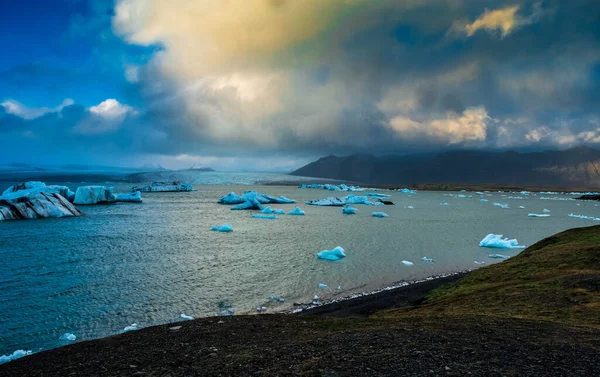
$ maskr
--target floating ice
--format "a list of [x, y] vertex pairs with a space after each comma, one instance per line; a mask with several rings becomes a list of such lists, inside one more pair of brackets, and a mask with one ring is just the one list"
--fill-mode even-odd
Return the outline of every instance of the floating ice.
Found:
[[460, 194], [456, 197], [461, 198], [472, 198], [472, 195], [466, 195]]
[[391, 196], [392, 195], [377, 193], [365, 193], [365, 196], [369, 196], [375, 198], [385, 199]]
[[70, 333], [65, 333], [58, 339], [63, 341], [67, 341], [71, 342], [76, 340], [76, 336], [74, 334]]
[[80, 216], [84, 214], [60, 194], [41, 192], [36, 188], [32, 188], [4, 194], [0, 198], [0, 221], [5, 220], [33, 219], [40, 218], [54, 218]]
[[442, 203], [439, 204], [442, 206], [446, 206], [450, 205], [446, 202]]
[[490, 253], [489, 258], [498, 259], [506, 259], [510, 257], [505, 255], [499, 254], [491, 254]]
[[320, 301], [319, 303], [319, 298], [316, 294], [313, 298], [312, 303], [314, 305], [319, 305]]
[[304, 210], [303, 212], [299, 207], [296, 207], [295, 209], [289, 212], [288, 211], [288, 215], [304, 216], [305, 214]]
[[17, 350], [12, 353], [13, 354], [7, 355], [1, 355], [0, 358], [0, 364], [3, 364], [8, 362], [22, 357], [27, 356], [32, 354], [32, 351], [26, 350]]
[[372, 215], [374, 217], [378, 217], [380, 218], [387, 217], [389, 216], [385, 213], [381, 212], [373, 212]]
[[266, 206], [261, 212], [264, 214], [276, 214], [281, 215], [285, 213], [286, 212], [282, 209], [271, 209], [271, 207], [270, 206]]
[[572, 214], [572, 213], [568, 215], [570, 217], [582, 219], [586, 219], [591, 220], [600, 221], [600, 218], [597, 218], [592, 216], [580, 215]]
[[279, 297], [272, 295], [267, 298], [270, 302], [281, 303], [285, 302], [285, 299], [283, 297]]
[[317, 256], [320, 259], [328, 260], [332, 261], [336, 261], [346, 257], [343, 247], [338, 246], [332, 250], [324, 250], [318, 253]]
[[313, 200], [305, 203], [309, 205], [322, 206], [343, 206], [347, 204], [345, 200], [343, 198], [335, 197], [328, 197], [326, 198], [317, 200]]
[[509, 204], [497, 203], [493, 203], [493, 205], [504, 209], [508, 209], [509, 208]]
[[115, 201], [118, 202], [142, 202], [141, 192], [139, 191], [134, 191], [136, 192], [126, 193], [122, 193], [116, 194], [116, 198]]
[[520, 209], [525, 209], [525, 207], [523, 206], [519, 206]]
[[[52, 185], [46, 185], [45, 183], [38, 181], [30, 181], [28, 182], [24, 182], [10, 187], [5, 190], [2, 194], [3, 197], [9, 194], [14, 193], [21, 191], [26, 191], [30, 193], [36, 192], [53, 193], [59, 194], [71, 202], [74, 200], [75, 194], [70, 188], [66, 186]], [[18, 193], [17, 196], [21, 196]]]
[[318, 286], [319, 289], [324, 289], [328, 287], [328, 285], [327, 284], [319, 283]]
[[309, 184], [311, 185], [302, 184], [299, 188], [305, 189], [309, 188], [314, 189], [323, 189], [331, 191], [364, 191], [365, 189], [358, 186], [350, 186], [343, 184], [338, 185], [324, 184]]
[[222, 225], [218, 227], [214, 225], [213, 225], [211, 229], [212, 231], [225, 232], [232, 232], [233, 230], [233, 228], [231, 224], [222, 224]]
[[295, 203], [295, 201], [284, 196], [276, 197], [269, 196], [255, 191], [246, 191], [241, 196], [237, 196], [233, 191], [218, 200], [217, 203], [222, 204], [238, 204], [237, 206], [230, 208], [233, 210], [239, 210], [254, 209], [263, 210], [262, 204], [286, 204]]
[[477, 265], [485, 264], [485, 261], [474, 261], [474, 264], [479, 264]]
[[125, 327], [121, 332], [123, 333], [131, 331], [139, 330], [139, 325], [136, 323], [134, 323], [130, 325]]
[[413, 262], [405, 260], [402, 260], [402, 263], [406, 266], [413, 266], [414, 264]]
[[480, 199], [480, 202], [487, 202], [490, 200], [486, 199], [482, 199], [484, 198]]
[[417, 191], [416, 190], [412, 190], [405, 188], [397, 190], [402, 193], [412, 194], [416, 194]]
[[194, 320], [194, 317], [187, 315], [182, 313], [181, 315], [180, 313], [180, 318], [184, 320]]
[[356, 214], [357, 211], [359, 211], [355, 208], [349, 205], [347, 205], [342, 208], [342, 213], [345, 214]]
[[258, 313], [263, 313], [267, 311], [267, 307], [263, 306], [259, 307], [257, 307], [256, 310]]
[[502, 239], [503, 235], [488, 234], [479, 244], [480, 247], [497, 248], [509, 248], [507, 249], [516, 248], [524, 248], [524, 246], [519, 246], [517, 239], [507, 239], [509, 238]]
[[433, 260], [433, 259], [425, 257], [421, 258], [422, 263], [423, 262], [430, 263], [436, 263]]
[[75, 195], [74, 204], [81, 205], [86, 205], [107, 203], [116, 202], [116, 196], [113, 192], [113, 187], [99, 186], [82, 186], [77, 188]]
[[546, 214], [540, 214], [530, 213], [529, 212], [528, 217], [549, 217], [552, 215]]
[[279, 218], [275, 215], [269, 215], [259, 214], [255, 214], [251, 216], [253, 217], [251, 218], [264, 219], [268, 219], [270, 220], [277, 219]]
[[176, 181], [155, 181], [149, 185], [137, 187], [133, 187], [131, 191], [152, 192], [185, 192], [194, 191], [193, 186], [186, 182]]
[[415, 209], [415, 207], [411, 205], [410, 205], [405, 208], [409, 209]]

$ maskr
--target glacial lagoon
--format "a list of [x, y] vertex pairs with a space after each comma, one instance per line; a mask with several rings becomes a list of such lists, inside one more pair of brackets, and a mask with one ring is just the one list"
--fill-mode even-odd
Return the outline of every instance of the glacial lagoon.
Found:
[[[37, 351], [67, 344], [72, 338], [64, 334], [75, 334], [77, 341], [116, 334], [135, 324], [134, 328], [179, 321], [183, 315], [197, 317], [218, 315], [224, 303], [230, 303], [236, 313], [255, 313], [257, 307], [266, 307], [268, 312], [289, 310], [294, 302], [310, 302], [315, 294], [325, 300], [380, 288], [395, 282], [466, 270], [502, 261], [489, 254], [515, 255], [522, 249], [492, 249], [479, 247], [479, 243], [488, 233], [502, 234], [526, 246], [562, 230], [600, 223], [591, 219], [570, 217], [571, 214], [593, 217], [600, 215], [596, 203], [570, 200], [574, 195], [490, 193], [481, 197], [472, 193], [420, 192], [413, 194], [390, 192], [394, 206], [352, 205], [359, 211], [353, 215], [344, 215], [340, 207], [308, 206], [304, 202], [331, 196], [344, 196], [352, 193], [282, 186], [195, 185], [196, 191], [179, 193], [143, 193], [143, 204], [122, 203], [81, 207], [86, 217], [0, 222], [0, 288], [0, 355], [7, 355], [18, 349]], [[286, 210], [275, 220], [252, 218], [258, 211], [232, 211], [229, 206], [216, 203], [219, 198], [232, 191], [240, 194], [247, 190], [296, 199], [296, 204], [271, 204], [271, 208]], [[347, 257], [337, 261], [318, 260], [316, 253], [342, 246]], [[214, 232], [211, 227], [231, 223], [234, 232]], [[297, 206], [307, 213], [304, 217], [286, 215]], [[132, 185], [115, 185], [115, 192], [127, 192]], [[381, 211], [390, 216], [383, 218], [373, 217], [371, 213]], [[273, 303], [268, 296], [282, 297], [286, 301]], [[547, 217], [528, 217], [530, 213], [551, 215]], [[506, 209], [493, 203], [508, 204]], [[423, 256], [436, 262], [422, 261]]]

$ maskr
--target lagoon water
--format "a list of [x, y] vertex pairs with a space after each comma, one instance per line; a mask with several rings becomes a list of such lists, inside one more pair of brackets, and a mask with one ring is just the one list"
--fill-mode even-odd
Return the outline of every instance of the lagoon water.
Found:
[[[282, 186], [197, 185], [194, 193], [145, 193], [143, 205], [126, 203], [81, 207], [87, 216], [74, 218], [0, 222], [0, 356], [18, 349], [37, 351], [67, 344], [59, 337], [66, 332], [76, 334], [78, 341], [112, 335], [135, 322], [141, 327], [177, 321], [182, 313], [196, 317], [216, 315], [220, 301], [229, 301], [238, 313], [253, 312], [257, 306], [267, 305], [270, 312], [289, 308], [294, 301], [307, 302], [316, 294], [325, 299], [378, 288], [397, 281], [411, 280], [478, 267], [473, 261], [500, 262], [487, 256], [492, 253], [516, 255], [519, 250], [495, 250], [478, 247], [479, 241], [489, 233], [499, 233], [527, 245], [560, 231], [575, 227], [593, 225], [599, 222], [568, 217], [570, 213], [592, 216], [600, 215], [596, 203], [567, 200], [540, 200], [541, 196], [566, 199], [572, 196], [531, 194], [520, 200], [507, 198], [518, 194], [491, 193], [486, 204], [477, 197], [460, 198], [440, 192], [391, 193], [395, 206], [375, 207], [356, 205], [357, 215], [342, 215], [340, 207], [317, 207], [305, 205], [305, 201], [342, 193]], [[231, 211], [228, 206], [216, 204], [217, 199], [231, 191], [240, 192], [254, 190], [273, 195], [284, 195], [298, 201], [306, 216], [281, 215], [276, 221], [250, 218], [253, 211]], [[338, 262], [318, 260], [315, 253], [342, 245], [348, 257]], [[234, 229], [232, 233], [212, 232], [210, 226], [231, 223]], [[542, 213], [544, 208], [550, 209], [550, 218], [529, 218], [527, 213]], [[267, 304], [269, 295], [285, 297], [285, 304]], [[373, 218], [372, 211], [385, 211], [389, 218]], [[493, 206], [493, 202], [509, 203], [508, 210]], [[297, 205], [271, 205], [289, 211]], [[435, 264], [420, 262], [423, 256], [435, 259]], [[130, 185], [116, 186], [116, 191], [129, 191]], [[413, 266], [402, 265], [402, 259], [414, 262]], [[328, 284], [328, 288], [319, 290], [318, 283]]]

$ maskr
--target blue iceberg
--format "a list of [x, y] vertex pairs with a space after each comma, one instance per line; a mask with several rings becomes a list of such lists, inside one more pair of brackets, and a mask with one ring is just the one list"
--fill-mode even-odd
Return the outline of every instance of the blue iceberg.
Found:
[[74, 334], [70, 333], [64, 333], [59, 339], [59, 340], [71, 342], [76, 340], [76, 336]]
[[223, 232], [232, 232], [233, 230], [233, 228], [231, 224], [224, 224], [218, 227], [214, 225], [213, 225], [211, 229], [212, 231]]
[[433, 259], [425, 257], [421, 258], [421, 261], [427, 263], [436, 263], [433, 260]]
[[355, 208], [349, 205], [343, 207], [342, 212], [344, 214], [356, 214], [357, 211], [359, 211]]
[[271, 209], [271, 207], [270, 206], [266, 206], [261, 212], [264, 214], [274, 214], [281, 215], [285, 213], [286, 212], [282, 209]]
[[384, 218], [382, 217], [387, 217], [389, 216], [385, 213], [381, 212], [373, 212], [372, 215], [373, 217]]
[[0, 358], [0, 364], [3, 364], [8, 362], [22, 357], [27, 356], [32, 354], [32, 351], [26, 350], [17, 350], [12, 353], [13, 354], [7, 355], [1, 355]]
[[503, 235], [488, 234], [479, 244], [480, 247], [513, 249], [516, 248], [524, 248], [524, 246], [518, 245], [518, 241], [515, 239], [507, 239], [509, 238], [502, 239]]
[[284, 196], [275, 197], [267, 195], [254, 191], [246, 191], [240, 197], [234, 191], [220, 198], [216, 203], [223, 204], [239, 204], [231, 209], [235, 210], [241, 210], [254, 209], [263, 210], [262, 204], [289, 204], [297, 202]]
[[295, 208], [295, 209], [289, 212], [288, 211], [288, 215], [303, 216], [305, 215], [305, 212], [303, 211], [298, 207]]
[[251, 218], [264, 219], [268, 219], [270, 220], [277, 219], [279, 218], [275, 215], [256, 214], [255, 214], [251, 216], [253, 217]]
[[338, 246], [332, 250], [324, 250], [318, 253], [317, 256], [320, 259], [328, 260], [332, 261], [336, 261], [346, 257], [344, 250], [342, 247]]
[[319, 283], [318, 286], [319, 289], [324, 289], [328, 287], [328, 285], [327, 284]]

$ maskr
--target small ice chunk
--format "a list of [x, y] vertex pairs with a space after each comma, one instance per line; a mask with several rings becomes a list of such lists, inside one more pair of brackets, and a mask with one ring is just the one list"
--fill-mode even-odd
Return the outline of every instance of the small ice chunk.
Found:
[[382, 217], [387, 217], [389, 216], [385, 213], [381, 212], [373, 212], [372, 215], [373, 217], [384, 218]]
[[327, 284], [319, 283], [318, 286], [319, 289], [324, 289], [328, 287], [328, 285]]
[[279, 218], [275, 215], [269, 215], [259, 214], [256, 214], [252, 215], [252, 218], [263, 219], [268, 219], [273, 220], [271, 219], [275, 219]]
[[415, 207], [411, 205], [410, 205], [405, 208], [409, 209], [415, 209]]
[[359, 211], [355, 208], [349, 205], [342, 207], [342, 213], [345, 214], [356, 214], [357, 211]]
[[503, 235], [489, 234], [483, 239], [482, 239], [479, 245], [480, 247], [497, 248], [505, 248], [509, 249], [516, 248], [524, 248], [524, 246], [519, 246], [517, 239], [507, 239], [509, 238], [502, 239]]
[[545, 208], [543, 210], [544, 213], [550, 213], [551, 211]]
[[346, 257], [343, 247], [338, 246], [331, 250], [324, 250], [318, 253], [317, 256], [320, 259], [328, 260], [332, 261], [336, 261]]
[[493, 203], [493, 205], [504, 209], [508, 209], [509, 207], [509, 205], [508, 204], [498, 203]]
[[296, 207], [296, 208], [289, 212], [288, 211], [288, 215], [303, 216], [305, 215], [305, 213], [304, 211], [299, 208], [301, 207]]
[[183, 313], [181, 315], [180, 313], [180, 318], [184, 320], [194, 320], [194, 317], [187, 315]]
[[263, 306], [259, 307], [257, 307], [256, 310], [258, 313], [263, 313], [267, 311], [267, 307]]
[[439, 204], [442, 206], [446, 206], [450, 205], [446, 202], [442, 203]]
[[281, 215], [285, 213], [286, 212], [282, 209], [271, 209], [271, 207], [270, 206], [266, 206], [261, 212], [261, 213], [266, 214], [272, 214]]
[[528, 217], [549, 217], [552, 215], [546, 214], [540, 214], [530, 213], [529, 212]]
[[32, 351], [26, 350], [17, 350], [12, 353], [13, 354], [7, 355], [1, 355], [0, 358], [0, 364], [3, 364], [8, 362], [22, 357], [27, 356], [32, 354]]
[[65, 333], [58, 339], [63, 341], [67, 341], [71, 342], [76, 340], [76, 336], [74, 334], [70, 333]]
[[270, 302], [281, 303], [285, 302], [285, 299], [283, 297], [279, 297], [272, 295], [267, 298]]
[[233, 228], [231, 224], [221, 224], [223, 225], [216, 227], [218, 226], [213, 225], [211, 229], [212, 231], [223, 232], [232, 232], [233, 230]]
[[319, 305], [320, 301], [319, 303], [319, 298], [316, 294], [313, 298], [312, 303], [314, 305]]
[[525, 209], [525, 207], [523, 206], [519, 206], [520, 209]]
[[125, 327], [121, 332], [123, 333], [131, 331], [134, 331], [139, 329], [139, 325], [136, 323], [134, 323], [130, 325]]
[[406, 266], [413, 266], [414, 264], [413, 262], [405, 260], [402, 260], [402, 263]]
[[486, 199], [482, 199], [484, 198], [480, 199], [480, 202], [487, 202], [490, 200]]
[[474, 261], [474, 263], [479, 265], [484, 264], [485, 264], [485, 261]]
[[433, 260], [433, 259], [425, 257], [421, 258], [421, 261], [428, 263], [436, 263]]
[[499, 254], [490, 254], [489, 257], [495, 259], [506, 259], [510, 257], [505, 255]]

